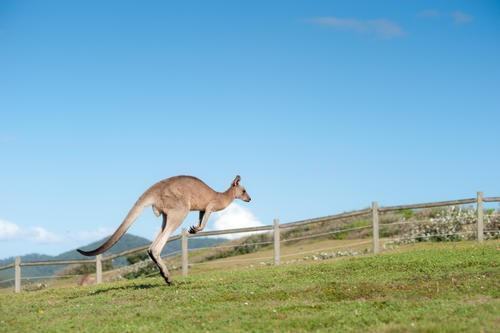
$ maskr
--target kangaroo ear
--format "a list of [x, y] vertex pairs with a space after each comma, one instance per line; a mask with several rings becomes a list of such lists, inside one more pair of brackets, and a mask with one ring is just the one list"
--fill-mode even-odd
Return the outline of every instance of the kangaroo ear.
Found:
[[238, 174], [233, 181], [232, 184], [232, 186], [238, 186], [241, 179], [241, 178]]

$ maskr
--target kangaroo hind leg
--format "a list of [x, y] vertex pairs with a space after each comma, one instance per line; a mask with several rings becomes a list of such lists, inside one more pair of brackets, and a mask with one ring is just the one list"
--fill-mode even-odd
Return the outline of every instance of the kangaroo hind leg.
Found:
[[161, 252], [163, 248], [167, 242], [170, 235], [177, 227], [181, 225], [188, 212], [189, 211], [169, 211], [168, 216], [165, 214], [163, 214], [163, 222], [162, 229], [156, 238], [153, 242], [148, 250], [148, 254], [159, 269], [162, 276], [165, 280], [166, 283], [170, 285], [172, 282], [169, 271], [164, 263], [161, 258]]

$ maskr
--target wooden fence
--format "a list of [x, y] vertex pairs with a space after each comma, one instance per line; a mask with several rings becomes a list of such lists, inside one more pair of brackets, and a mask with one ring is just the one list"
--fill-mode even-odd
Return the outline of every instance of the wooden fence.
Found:
[[[403, 210], [442, 207], [468, 204], [475, 203], [477, 214], [477, 233], [476, 238], [478, 242], [482, 242], [484, 237], [483, 208], [483, 202], [500, 202], [500, 197], [484, 197], [482, 192], [477, 192], [477, 196], [473, 198], [417, 204], [379, 207], [378, 202], [372, 202], [371, 208], [333, 215], [316, 218], [281, 224], [279, 223], [279, 219], [274, 219], [273, 224], [264, 226], [200, 232], [196, 234], [188, 234], [187, 230], [183, 229], [181, 234], [170, 238], [169, 242], [181, 239], [182, 275], [187, 277], [188, 271], [188, 239], [191, 238], [230, 234], [264, 231], [273, 231], [274, 259], [274, 265], [280, 265], [280, 229], [292, 228], [309, 224], [330, 221], [337, 221], [343, 219], [357, 217], [371, 214], [372, 222], [372, 250], [374, 254], [380, 253], [379, 228], [379, 214], [384, 213]], [[96, 267], [96, 284], [102, 283], [102, 262], [135, 253], [143, 251], [149, 248], [149, 245], [124, 251], [119, 253], [106, 256], [98, 255], [93, 259], [69, 260], [54, 260], [27, 262], [21, 262], [21, 257], [16, 257], [14, 263], [0, 267], [0, 271], [7, 269], [14, 268], [14, 289], [17, 294], [21, 291], [21, 267], [26, 266], [59, 265], [95, 263]]]

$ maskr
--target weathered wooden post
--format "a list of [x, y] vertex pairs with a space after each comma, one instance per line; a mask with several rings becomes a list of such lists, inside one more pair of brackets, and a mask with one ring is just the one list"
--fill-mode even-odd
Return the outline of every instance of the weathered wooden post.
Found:
[[19, 256], [18, 255], [15, 259], [15, 293], [20, 293], [21, 291], [21, 265], [20, 267], [21, 261], [21, 257]]
[[484, 238], [484, 233], [483, 212], [483, 192], [477, 192], [477, 240], [478, 242], [482, 242]]
[[373, 240], [373, 253], [378, 255], [379, 251], [379, 219], [378, 202], [374, 201], [373, 203], [372, 201], [372, 210]]
[[98, 254], [96, 257], [96, 284], [101, 284], [102, 282], [102, 254]]
[[182, 251], [182, 276], [187, 276], [188, 274], [188, 233], [186, 229], [182, 229], [181, 247]]
[[280, 262], [280, 228], [279, 219], [275, 218], [273, 222], [274, 224], [273, 234], [274, 238], [274, 264], [279, 266]]

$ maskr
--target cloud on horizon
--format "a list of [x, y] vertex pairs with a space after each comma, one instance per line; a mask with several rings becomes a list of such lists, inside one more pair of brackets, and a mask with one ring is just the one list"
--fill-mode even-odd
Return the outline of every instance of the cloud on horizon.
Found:
[[103, 238], [110, 235], [113, 231], [113, 230], [104, 227], [100, 227], [95, 230], [83, 230], [72, 232], [68, 232], [64, 235], [55, 233], [39, 226], [23, 227], [6, 220], [0, 219], [0, 240], [5, 241], [25, 241], [34, 242], [40, 244], [68, 243], [81, 242], [92, 242]]
[[97, 229], [93, 230], [83, 230], [77, 231], [73, 233], [68, 234], [68, 237], [76, 241], [86, 241], [91, 242], [102, 239], [102, 238], [110, 236], [114, 231], [115, 230], [105, 227], [98, 227]]
[[[265, 225], [259, 220], [258, 220], [250, 210], [233, 202], [228, 207], [223, 210], [219, 212], [214, 213], [216, 218], [212, 225], [212, 230], [219, 230], [260, 226]], [[223, 237], [231, 239], [242, 237], [244, 235], [246, 236], [252, 233], [247, 233], [243, 234], [223, 235]]]
[[308, 19], [307, 22], [317, 25], [335, 28], [335, 29], [340, 30], [375, 36], [379, 38], [388, 39], [405, 36], [404, 30], [395, 22], [385, 19], [375, 19], [367, 20], [348, 18], [331, 17], [319, 17]]
[[9, 221], [4, 220], [0, 219], [0, 240], [17, 240], [32, 241], [38, 243], [55, 243], [63, 241], [61, 237], [43, 228], [38, 226], [23, 228], [16, 224]]

